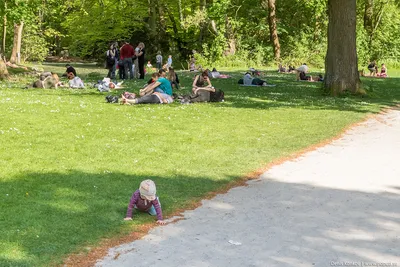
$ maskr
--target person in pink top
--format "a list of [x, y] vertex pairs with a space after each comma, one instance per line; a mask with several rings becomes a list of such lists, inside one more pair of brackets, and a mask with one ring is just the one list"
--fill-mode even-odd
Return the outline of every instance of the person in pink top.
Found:
[[134, 192], [130, 200], [128, 207], [126, 216], [124, 220], [132, 220], [133, 214], [133, 208], [136, 208], [137, 210], [149, 213], [150, 215], [157, 216], [157, 223], [162, 225], [166, 224], [164, 223], [162, 214], [161, 205], [159, 199], [156, 195], [156, 188], [155, 183], [151, 180], [145, 180], [141, 182], [139, 189]]
[[388, 77], [387, 73], [387, 69], [384, 63], [383, 65], [382, 63], [381, 67], [381, 71], [382, 72], [378, 73], [377, 74], [378, 77], [382, 77], [384, 78]]

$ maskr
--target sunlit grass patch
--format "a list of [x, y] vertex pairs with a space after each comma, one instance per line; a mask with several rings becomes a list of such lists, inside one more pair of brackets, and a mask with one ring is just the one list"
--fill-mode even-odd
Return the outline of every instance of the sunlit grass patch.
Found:
[[[125, 106], [105, 103], [105, 95], [89, 87], [82, 90], [60, 89], [56, 90], [22, 89], [29, 82], [33, 81], [34, 77], [19, 76], [13, 81], [0, 82], [0, 111], [2, 115], [0, 134], [2, 145], [0, 156], [0, 266], [44, 266], [54, 262], [59, 263], [65, 255], [97, 244], [101, 238], [124, 234], [155, 218], [140, 213], [130, 224], [122, 220], [131, 194], [143, 179], [152, 179], [156, 182], [165, 215], [171, 214], [175, 210], [200, 199], [210, 192], [274, 160], [326, 139], [333, 137], [350, 124], [359, 121], [372, 112], [378, 112], [383, 106], [398, 104], [400, 97], [397, 78], [384, 79], [362, 78], [369, 95], [363, 98], [348, 96], [337, 98], [323, 96], [320, 83], [294, 82], [294, 76], [265, 71], [265, 79], [277, 87], [241, 87], [236, 83], [245, 71], [228, 71], [233, 79], [212, 79], [213, 86], [225, 91], [227, 101], [220, 103]], [[88, 85], [102, 78], [107, 72], [94, 66], [77, 65], [77, 72]], [[184, 94], [190, 91], [194, 73], [178, 72], [185, 88], [175, 93]], [[146, 81], [124, 81], [125, 90], [136, 92]], [[65, 69], [64, 65], [45, 65], [44, 69], [62, 74]]]

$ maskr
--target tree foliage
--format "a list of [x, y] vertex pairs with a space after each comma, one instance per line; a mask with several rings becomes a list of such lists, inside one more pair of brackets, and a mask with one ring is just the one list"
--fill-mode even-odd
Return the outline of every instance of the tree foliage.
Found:
[[[180, 0], [176, 1], [156, 0], [4, 0], [0, 7], [0, 15], [7, 18], [6, 55], [11, 54], [14, 24], [24, 21], [22, 48], [23, 58], [27, 60], [40, 60], [48, 53], [58, 56], [63, 49], [69, 49], [71, 55], [90, 58], [102, 56], [111, 41], [127, 40], [133, 43], [143, 41], [146, 45], [149, 58], [160, 49], [164, 54], [171, 53], [176, 60], [186, 61], [195, 49], [196, 57], [205, 64], [228, 65], [259, 65], [274, 62], [274, 48], [268, 17], [269, 13], [268, 0]], [[276, 2], [276, 28], [280, 46], [280, 58], [283, 63], [297, 64], [303, 62], [323, 67], [327, 48], [327, 29], [328, 25], [326, 0], [289, 0]], [[357, 48], [360, 64], [364, 64], [373, 59], [395, 62], [400, 54], [400, 30], [398, 26], [400, 19], [399, 0], [358, 0], [357, 5]]]

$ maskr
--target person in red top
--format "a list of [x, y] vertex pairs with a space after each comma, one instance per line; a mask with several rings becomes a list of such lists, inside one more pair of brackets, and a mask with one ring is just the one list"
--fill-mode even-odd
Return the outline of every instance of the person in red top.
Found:
[[132, 70], [132, 57], [134, 56], [135, 52], [133, 47], [129, 43], [125, 41], [124, 45], [121, 47], [120, 52], [120, 57], [123, 58], [123, 63], [125, 71], [125, 79], [127, 79], [128, 75], [128, 71], [130, 75], [130, 79], [133, 79], [134, 76]]

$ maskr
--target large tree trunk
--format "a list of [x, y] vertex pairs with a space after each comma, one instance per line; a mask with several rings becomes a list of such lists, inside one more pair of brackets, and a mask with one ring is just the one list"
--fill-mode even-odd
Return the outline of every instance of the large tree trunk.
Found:
[[272, 42], [274, 49], [274, 56], [276, 61], [280, 61], [280, 46], [279, 39], [277, 31], [276, 14], [276, 0], [264, 0], [264, 1], [268, 2], [263, 4], [268, 6], [268, 21], [270, 33], [270, 41]]
[[356, 46], [356, 0], [328, 0], [328, 15], [329, 19], [328, 30], [328, 48], [325, 63], [326, 72], [325, 77], [325, 87], [330, 90], [332, 95], [337, 95], [345, 91], [349, 91], [353, 93], [357, 92], [361, 83], [359, 77]]
[[275, 0], [268, 0], [268, 6], [269, 10], [268, 17], [270, 33], [270, 37], [272, 44], [273, 42], [274, 50], [274, 54], [275, 60], [279, 61], [280, 59], [280, 46], [279, 39], [277, 31], [276, 14], [276, 9]]
[[7, 67], [3, 60], [3, 59], [0, 58], [0, 80], [2, 80], [7, 78], [9, 74], [8, 75]]
[[13, 47], [11, 56], [10, 61], [12, 63], [20, 63], [21, 49], [22, 32], [24, 23], [22, 21], [18, 24], [14, 24], [14, 36]]

